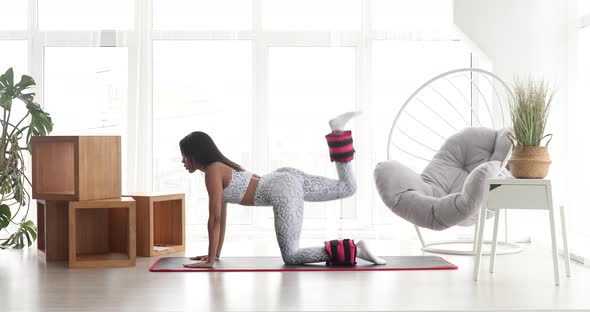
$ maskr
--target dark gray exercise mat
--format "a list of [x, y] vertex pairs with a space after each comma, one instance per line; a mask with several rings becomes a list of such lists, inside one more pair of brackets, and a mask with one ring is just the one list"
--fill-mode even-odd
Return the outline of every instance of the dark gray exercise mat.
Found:
[[405, 270], [454, 270], [458, 267], [438, 256], [394, 256], [392, 257], [380, 257], [387, 261], [386, 265], [377, 265], [358, 259], [357, 265], [352, 267], [346, 267], [342, 266], [334, 267], [326, 266], [325, 263], [319, 263], [300, 265], [287, 265], [283, 263], [282, 258], [278, 257], [224, 257], [217, 261], [214, 268], [208, 269], [187, 268], [182, 265], [188, 263], [197, 262], [184, 257], [164, 257], [157, 260], [149, 270], [153, 272], [266, 272], [289, 271], [354, 271]]

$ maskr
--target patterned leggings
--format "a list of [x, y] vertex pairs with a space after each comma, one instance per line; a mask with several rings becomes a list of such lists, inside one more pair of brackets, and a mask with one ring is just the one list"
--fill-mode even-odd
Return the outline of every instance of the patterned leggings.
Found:
[[335, 162], [339, 179], [337, 180], [307, 174], [294, 168], [281, 168], [269, 174], [262, 176], [256, 189], [254, 201], [255, 206], [272, 206], [273, 208], [276, 235], [283, 260], [287, 264], [298, 264], [320, 262], [328, 260], [328, 255], [323, 246], [321, 247], [299, 248], [299, 243], [303, 221], [304, 201], [318, 202], [345, 198], [353, 195], [357, 189], [351, 162]]

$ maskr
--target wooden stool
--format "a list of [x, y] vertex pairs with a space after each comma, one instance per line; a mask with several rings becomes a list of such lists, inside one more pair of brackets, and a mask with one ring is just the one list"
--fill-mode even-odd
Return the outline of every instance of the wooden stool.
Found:
[[136, 231], [135, 227], [136, 217], [136, 210], [135, 201], [128, 197], [111, 199], [82, 201], [69, 201], [69, 264], [70, 268], [100, 267], [134, 266], [136, 261]]
[[131, 193], [124, 196], [132, 197], [136, 200], [137, 214], [136, 224], [137, 226], [137, 255], [149, 257], [173, 253], [185, 250], [185, 193], [174, 194], [164, 193]]

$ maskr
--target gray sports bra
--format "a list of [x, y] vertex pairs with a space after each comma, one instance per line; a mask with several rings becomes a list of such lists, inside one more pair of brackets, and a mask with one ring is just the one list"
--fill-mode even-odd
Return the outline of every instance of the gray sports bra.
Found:
[[232, 176], [229, 184], [224, 188], [223, 193], [223, 200], [228, 203], [236, 204], [240, 204], [247, 189], [250, 181], [253, 174], [247, 171], [238, 171], [231, 167]]

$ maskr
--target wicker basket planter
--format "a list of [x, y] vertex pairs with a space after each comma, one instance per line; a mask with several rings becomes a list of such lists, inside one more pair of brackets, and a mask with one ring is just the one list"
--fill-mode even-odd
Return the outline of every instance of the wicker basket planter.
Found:
[[543, 178], [547, 176], [549, 167], [551, 162], [547, 146], [543, 147], [529, 146], [517, 146], [513, 148], [512, 155], [509, 161], [510, 171], [513, 176], [517, 178]]

